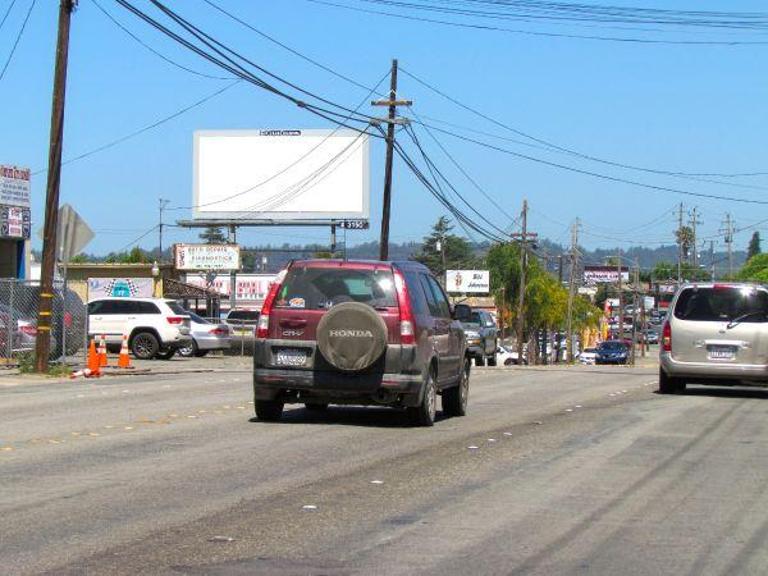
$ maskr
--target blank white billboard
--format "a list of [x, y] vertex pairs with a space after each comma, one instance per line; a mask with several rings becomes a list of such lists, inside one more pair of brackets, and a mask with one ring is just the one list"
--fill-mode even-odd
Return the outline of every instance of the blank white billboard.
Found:
[[355, 131], [340, 130], [259, 130], [237, 131], [197, 131], [194, 136], [194, 178], [193, 217], [198, 220], [219, 219], [274, 220], [288, 222], [292, 220], [368, 219], [370, 187], [368, 136]]

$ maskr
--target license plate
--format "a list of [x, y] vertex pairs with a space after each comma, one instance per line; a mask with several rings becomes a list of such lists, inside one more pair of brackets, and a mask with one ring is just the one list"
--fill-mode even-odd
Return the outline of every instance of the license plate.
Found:
[[296, 349], [282, 349], [277, 351], [276, 356], [276, 364], [283, 366], [302, 366], [306, 364], [307, 355], [304, 350]]
[[730, 346], [711, 346], [708, 348], [709, 358], [713, 360], [733, 360], [736, 352], [734, 347]]
[[253, 330], [247, 329], [238, 329], [234, 331], [234, 335], [245, 336], [251, 335], [253, 334]]

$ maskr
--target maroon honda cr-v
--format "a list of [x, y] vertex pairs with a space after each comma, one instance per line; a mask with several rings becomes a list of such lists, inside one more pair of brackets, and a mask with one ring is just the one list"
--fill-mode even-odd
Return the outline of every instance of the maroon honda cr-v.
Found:
[[466, 415], [470, 368], [461, 320], [472, 314], [468, 306], [458, 305], [452, 310], [444, 291], [425, 266], [415, 262], [307, 260], [293, 262], [279, 276], [266, 298], [258, 324], [254, 357], [254, 394], [256, 413], [260, 420], [279, 420], [285, 403], [303, 403], [308, 410], [325, 410], [329, 404], [383, 405], [407, 409], [415, 424], [430, 426], [434, 423], [438, 395], [442, 396], [443, 414], [455, 416]]

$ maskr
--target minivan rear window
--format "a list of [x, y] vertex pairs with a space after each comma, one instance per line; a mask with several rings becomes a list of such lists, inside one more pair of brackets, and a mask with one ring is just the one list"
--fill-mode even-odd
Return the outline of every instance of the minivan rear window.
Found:
[[714, 287], [688, 288], [682, 291], [677, 301], [674, 312], [674, 316], [679, 319], [693, 321], [732, 321], [737, 319], [741, 322], [768, 322], [768, 293], [763, 290], [748, 286], [716, 286]]
[[276, 307], [303, 309], [324, 309], [343, 302], [360, 302], [375, 307], [396, 307], [397, 303], [392, 270], [380, 269], [331, 268], [295, 267], [290, 269], [284, 280], [275, 303]]

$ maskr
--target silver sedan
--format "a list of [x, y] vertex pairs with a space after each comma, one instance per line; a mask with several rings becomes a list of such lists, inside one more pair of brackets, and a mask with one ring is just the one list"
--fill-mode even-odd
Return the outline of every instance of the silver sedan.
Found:
[[214, 350], [227, 350], [231, 347], [232, 333], [231, 329], [226, 323], [213, 323], [198, 315], [190, 311], [190, 334], [192, 338], [190, 345], [178, 349], [179, 355], [185, 357], [201, 357]]

